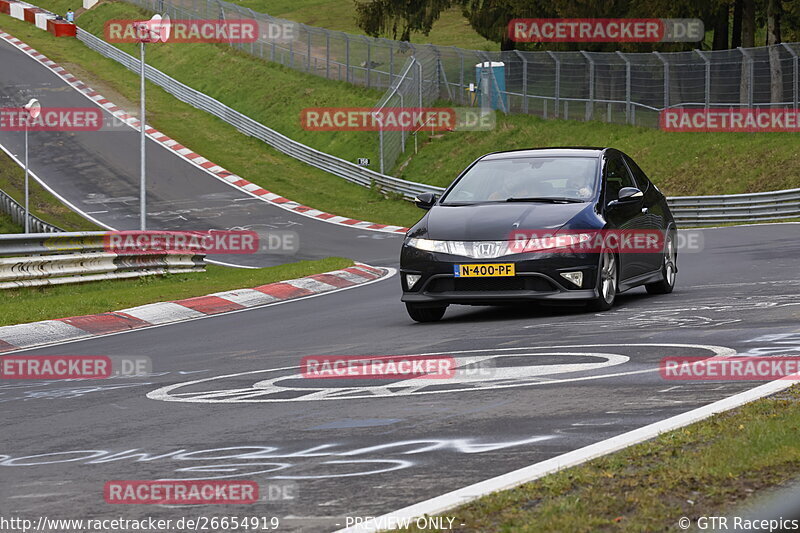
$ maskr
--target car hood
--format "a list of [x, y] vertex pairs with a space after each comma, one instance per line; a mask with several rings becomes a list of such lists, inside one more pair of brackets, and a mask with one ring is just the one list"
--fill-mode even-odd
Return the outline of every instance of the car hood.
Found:
[[591, 203], [550, 204], [546, 203], [493, 203], [462, 206], [435, 206], [428, 213], [425, 220], [427, 238], [435, 240], [477, 241], [492, 240], [507, 240], [512, 231], [541, 230], [551, 230], [560, 228], [586, 210], [591, 210]]

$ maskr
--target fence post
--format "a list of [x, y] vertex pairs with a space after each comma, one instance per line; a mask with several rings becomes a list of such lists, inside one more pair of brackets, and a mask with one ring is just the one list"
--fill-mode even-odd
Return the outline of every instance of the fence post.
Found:
[[[405, 151], [405, 140], [407, 133], [407, 131], [401, 131], [400, 134], [401, 148], [401, 152], [404, 153]], [[397, 93], [400, 99], [400, 108], [403, 109], [404, 107], [404, 97], [402, 93], [403, 92], [398, 91]]]
[[388, 86], [390, 89], [393, 85], [394, 73], [394, 52], [391, 40], [385, 40], [388, 44], [389, 48], [389, 82]]
[[385, 175], [384, 152], [384, 134], [383, 130], [382, 117], [378, 116], [377, 118], [379, 126], [379, 147], [380, 169], [380, 173]]
[[620, 56], [625, 62], [626, 66], [626, 123], [631, 123], [631, 67], [630, 62], [621, 51], [616, 51], [616, 54]]
[[664, 83], [663, 87], [664, 99], [664, 105], [663, 109], [668, 109], [670, 106], [670, 93], [669, 89], [670, 85], [669, 68], [669, 64], [659, 51], [652, 52], [659, 58], [663, 65], [664, 71]]
[[350, 80], [350, 45], [348, 37], [346, 33], [343, 33], [345, 41], [346, 59], [345, 66], [346, 70], [345, 75], [346, 80], [349, 84]]
[[307, 33], [307, 71], [310, 72], [311, 70], [312, 46], [312, 28], [305, 25], [305, 29]]
[[[460, 60], [460, 64], [459, 85], [460, 89], [459, 94], [459, 99], [465, 98], [464, 71], [464, 57], [462, 53], [460, 48], [455, 48], [459, 56]], [[467, 103], [470, 103], [467, 98]], [[460, 101], [463, 103], [463, 100]]]
[[[738, 50], [742, 53], [744, 60], [747, 64], [747, 72], [746, 76], [743, 76], [743, 83], [746, 83], [747, 97], [748, 108], [753, 106], [753, 97], [754, 87], [753, 89], [754, 78], [753, 74], [754, 68], [752, 58], [749, 54], [749, 51], [739, 46]], [[740, 95], [740, 103], [741, 101], [741, 93]]]
[[796, 110], [798, 107], [798, 83], [800, 80], [798, 80], [799, 71], [798, 58], [798, 54], [790, 47], [785, 43], [781, 43], [784, 48], [791, 54], [793, 62], [793, 106]]
[[528, 107], [527, 84], [527, 60], [525, 56], [518, 50], [513, 50], [522, 61], [523, 64], [522, 69], [522, 112], [527, 115], [528, 112]]
[[711, 64], [709, 59], [705, 53], [698, 49], [693, 50], [704, 60], [705, 64], [705, 110], [709, 109], [710, 105], [710, 95], [711, 73]]
[[416, 60], [416, 57], [413, 58], [416, 63], [418, 67], [418, 85], [419, 107], [420, 109], [423, 108], [423, 68], [422, 63]]
[[330, 80], [330, 32], [325, 29], [326, 43], [326, 78]]
[[589, 102], [587, 103], [585, 120], [589, 121], [593, 119], [594, 105], [595, 93], [594, 95], [595, 85], [595, 62], [586, 51], [581, 51], [581, 53], [585, 58], [589, 64]]
[[368, 36], [367, 38], [365, 35], [364, 40], [366, 43], [367, 48], [366, 71], [366, 87], [370, 89], [371, 79], [371, 43]]
[[547, 51], [547, 53], [553, 60], [555, 64], [556, 69], [555, 74], [555, 100], [554, 102], [555, 106], [554, 115], [557, 119], [560, 115], [560, 62], [555, 54], [551, 51]]

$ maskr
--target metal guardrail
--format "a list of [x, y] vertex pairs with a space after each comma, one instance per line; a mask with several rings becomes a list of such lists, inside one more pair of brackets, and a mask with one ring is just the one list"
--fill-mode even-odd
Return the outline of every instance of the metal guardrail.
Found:
[[710, 225], [724, 223], [732, 223], [768, 221], [776, 221], [794, 218], [800, 218], [800, 189], [746, 194], [703, 196], [685, 196], [668, 198], [669, 205], [678, 223], [686, 225]]
[[[4, 213], [10, 216], [12, 222], [20, 226], [24, 227], [25, 223], [25, 211], [23, 207], [4, 191], [0, 190], [0, 213]], [[38, 233], [50, 233], [61, 232], [61, 229], [44, 221], [33, 215], [29, 214], [30, 226], [31, 231]]]
[[[233, 126], [243, 133], [261, 140], [281, 152], [303, 162], [356, 184], [367, 187], [377, 187], [382, 191], [402, 194], [404, 198], [411, 199], [421, 192], [439, 192], [441, 188], [405, 180], [375, 172], [329, 154], [322, 152], [291, 139], [242, 114], [217, 100], [186, 85], [150, 66], [146, 66], [147, 79], [161, 87], [181, 101], [207, 112]], [[139, 60], [86, 31], [78, 27], [77, 37], [90, 48], [120, 63], [127, 68], [135, 72], [139, 72]]]
[[205, 253], [175, 253], [144, 251], [133, 251], [129, 253], [116, 253], [108, 250], [106, 243], [107, 232], [85, 232], [69, 233], [54, 233], [0, 235], [0, 290], [24, 287], [67, 284], [110, 279], [121, 279], [173, 273], [200, 272], [205, 270]]

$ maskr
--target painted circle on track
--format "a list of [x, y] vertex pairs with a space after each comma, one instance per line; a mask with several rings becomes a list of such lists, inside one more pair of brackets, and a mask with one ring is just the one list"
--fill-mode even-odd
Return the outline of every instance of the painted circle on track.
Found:
[[[364, 380], [334, 380], [350, 382], [344, 386], [329, 385], [330, 379], [304, 379], [296, 366], [249, 371], [175, 384], [160, 388], [147, 394], [148, 399], [177, 402], [208, 403], [248, 403], [321, 401], [378, 398], [463, 392], [542, 385], [599, 379], [658, 371], [658, 367], [626, 371], [601, 372], [630, 362], [630, 356], [617, 353], [632, 348], [654, 348], [704, 351], [711, 357], [728, 357], [737, 353], [734, 349], [715, 345], [618, 343], [614, 344], [570, 345], [483, 349], [417, 354], [408, 354], [416, 356], [450, 356], [456, 360], [457, 374], [445, 380], [415, 379], [398, 379], [376, 385], [365, 384]], [[477, 372], [464, 371], [471, 368], [485, 369]], [[558, 377], [564, 374], [580, 374], [572, 377]], [[241, 382], [247, 380], [247, 385], [242, 387]]]

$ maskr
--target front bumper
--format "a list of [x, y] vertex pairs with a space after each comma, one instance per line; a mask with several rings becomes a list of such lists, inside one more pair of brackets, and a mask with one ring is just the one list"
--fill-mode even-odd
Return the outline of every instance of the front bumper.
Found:
[[[549, 253], [517, 254], [489, 260], [474, 259], [424, 251], [404, 246], [401, 255], [401, 281], [403, 289], [402, 301], [422, 305], [460, 304], [475, 305], [506, 304], [530, 300], [561, 304], [578, 303], [598, 297], [597, 282], [598, 254]], [[498, 263], [515, 263], [515, 277], [469, 278], [455, 278], [454, 273], [454, 264], [483, 264]], [[570, 272], [583, 271], [583, 282], [579, 288], [561, 276], [561, 272]], [[407, 286], [405, 274], [418, 274], [422, 276], [411, 289]]]

